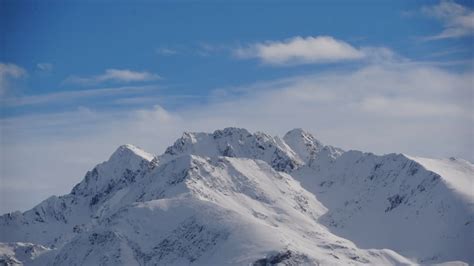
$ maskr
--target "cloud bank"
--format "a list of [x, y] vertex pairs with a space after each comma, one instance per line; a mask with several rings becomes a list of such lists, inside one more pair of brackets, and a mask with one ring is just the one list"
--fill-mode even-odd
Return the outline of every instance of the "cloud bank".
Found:
[[[225, 90], [210, 95], [206, 104], [187, 106], [176, 109], [166, 109], [158, 105], [152, 108], [100, 111], [82, 105], [72, 112], [5, 118], [0, 121], [2, 126], [1, 175], [1, 212], [27, 208], [50, 195], [67, 193], [95, 164], [104, 160], [121, 144], [130, 143], [143, 147], [145, 150], [159, 154], [185, 131], [209, 131], [229, 126], [245, 127], [253, 131], [259, 130], [280, 136], [293, 127], [303, 127], [314, 133], [316, 137], [326, 143], [348, 149], [357, 149], [379, 153], [397, 152], [432, 157], [458, 156], [473, 161], [473, 124], [472, 87], [474, 74], [470, 71], [463, 73], [452, 72], [438, 67], [415, 63], [381, 64], [374, 63], [352, 71], [332, 71], [268, 81]], [[140, 100], [147, 101], [146, 97], [135, 99], [139, 107]], [[43, 186], [24, 185], [35, 183]], [[16, 195], [28, 195], [21, 199]], [[123, 100], [127, 100], [128, 95], [124, 95]]]

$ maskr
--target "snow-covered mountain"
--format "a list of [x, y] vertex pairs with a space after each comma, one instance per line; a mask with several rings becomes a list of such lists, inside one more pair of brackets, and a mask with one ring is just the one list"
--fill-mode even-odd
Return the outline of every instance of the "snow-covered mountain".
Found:
[[235, 128], [227, 128], [213, 133], [186, 133], [161, 155], [154, 156], [132, 145], [121, 146], [112, 155], [109, 160], [96, 166], [67, 195], [50, 197], [29, 211], [4, 214], [0, 219], [0, 264], [13, 265], [212, 265], [345, 265], [350, 264], [399, 265], [445, 263], [458, 264], [474, 262], [474, 165], [461, 159], [438, 160], [391, 154], [381, 156], [357, 151], [346, 151], [322, 144], [315, 137], [301, 129], [292, 130], [282, 138]]

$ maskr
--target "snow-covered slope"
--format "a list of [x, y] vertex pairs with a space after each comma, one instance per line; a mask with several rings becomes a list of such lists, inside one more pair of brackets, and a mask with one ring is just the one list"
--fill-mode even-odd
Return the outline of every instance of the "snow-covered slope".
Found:
[[333, 232], [351, 240], [361, 247], [368, 248], [390, 248], [422, 263], [429, 263], [456, 260], [474, 262], [474, 203], [474, 166], [468, 162], [460, 159], [439, 160], [411, 157], [400, 154], [390, 154], [382, 156], [356, 151], [345, 152], [333, 147], [323, 145], [308, 133], [300, 129], [295, 129], [286, 134], [283, 140], [307, 163], [290, 173], [293, 177], [300, 181], [304, 188], [313, 193], [322, 204], [328, 208], [328, 212], [318, 220]]
[[[0, 241], [4, 242], [21, 241], [36, 243], [54, 247], [67, 238], [81, 225], [89, 223], [98, 209], [106, 207], [103, 203], [117, 191], [131, 183], [146, 170], [153, 157], [149, 154], [131, 145], [123, 145], [114, 152], [108, 161], [100, 164], [86, 174], [85, 178], [73, 188], [71, 193], [60, 197], [52, 196], [25, 213], [16, 212], [7, 214], [0, 217]], [[54, 228], [54, 233], [49, 232]]]
[[417, 162], [423, 166], [426, 170], [432, 171], [440, 175], [443, 182], [445, 182], [447, 187], [454, 193], [462, 195], [468, 201], [472, 204], [474, 204], [474, 179], [472, 175], [474, 172], [474, 165], [465, 160], [461, 159], [452, 157], [448, 159], [433, 159], [417, 157], [407, 157]]
[[34, 264], [38, 264], [41, 260], [41, 263], [48, 263], [44, 259], [46, 256], [39, 258], [42, 255], [50, 251], [51, 250], [43, 246], [29, 243], [16, 242], [18, 243], [0, 243], [0, 265], [13, 265]]
[[227, 128], [222, 130], [216, 130], [213, 134], [205, 133], [186, 133], [171, 146], [167, 149], [163, 155], [159, 157], [159, 160], [164, 161], [183, 154], [192, 154], [210, 157], [220, 156], [259, 159], [265, 161], [278, 171], [290, 172], [302, 164], [293, 150], [289, 148], [287, 144], [278, 137], [273, 137], [267, 134], [259, 132], [252, 134], [245, 129], [233, 128]]
[[[161, 155], [155, 157], [131, 145], [121, 146], [110, 158], [87, 173], [83, 181], [74, 187], [70, 194], [59, 197], [51, 197], [25, 213], [6, 214], [0, 217], [0, 241], [7, 243], [0, 246], [1, 260], [30, 265], [165, 265], [173, 264], [220, 265], [269, 265], [281, 263], [286, 265], [351, 264], [395, 265], [455, 261], [474, 262], [471, 251], [473, 247], [473, 215], [472, 194], [466, 186], [473, 183], [473, 166], [467, 162], [441, 164], [436, 161], [393, 154], [382, 156], [353, 151], [347, 152], [321, 143], [310, 134], [300, 129], [289, 131], [282, 139], [261, 133], [253, 134], [244, 129], [228, 128], [211, 133], [186, 133]], [[37, 250], [26, 258], [17, 251], [21, 245], [35, 246]]]
[[[474, 232], [472, 222], [474, 218], [474, 209], [471, 202], [459, 196], [459, 192], [448, 187], [439, 174], [427, 170], [418, 163], [401, 154], [391, 154], [382, 156], [352, 151], [344, 153], [330, 164], [321, 165], [317, 163], [300, 168], [292, 174], [309, 191], [313, 193], [322, 204], [330, 210], [320, 219], [321, 223], [327, 225], [332, 232], [352, 240], [362, 248], [389, 248], [411, 258], [417, 258], [419, 262], [428, 263], [452, 260], [460, 260], [473, 262]], [[469, 176], [473, 179], [473, 171]]]

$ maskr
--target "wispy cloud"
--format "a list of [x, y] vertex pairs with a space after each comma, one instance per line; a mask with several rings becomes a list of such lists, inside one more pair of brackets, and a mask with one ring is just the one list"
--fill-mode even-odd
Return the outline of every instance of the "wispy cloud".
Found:
[[154, 96], [150, 95], [147, 95], [135, 97], [123, 97], [113, 100], [114, 104], [128, 106], [133, 106], [133, 105], [142, 107], [144, 106], [148, 106], [165, 103], [170, 104], [174, 104], [178, 103], [187, 102], [194, 100], [202, 99], [205, 100], [206, 96], [181, 94], [179, 95], [158, 95]]
[[171, 46], [162, 46], [156, 49], [155, 48], [155, 53], [161, 56], [172, 56], [177, 55], [190, 56], [190, 57], [194, 56], [198, 56], [205, 57], [222, 53], [226, 53], [233, 49], [232, 45], [226, 44], [221, 44], [202, 42], [198, 42], [194, 43], [182, 44]]
[[49, 72], [53, 70], [53, 65], [52, 63], [42, 62], [43, 63], [39, 63], [36, 65], [37, 69], [43, 72]]
[[227, 53], [232, 50], [232, 46], [228, 44], [219, 44], [213, 43], [213, 44], [205, 42], [199, 42], [195, 48], [193, 48], [195, 54], [199, 56], [205, 57], [213, 55], [219, 55], [217, 54]]
[[59, 103], [63, 104], [66, 103], [78, 101], [84, 99], [110, 97], [110, 96], [117, 97], [126, 97], [132, 95], [149, 93], [160, 89], [156, 86], [150, 85], [148, 86], [132, 86], [109, 88], [79, 90], [56, 92], [52, 93], [17, 97], [13, 97], [5, 98], [0, 100], [1, 105], [5, 107], [12, 107], [23, 106], [40, 105], [44, 104], [53, 105]]
[[156, 48], [156, 53], [160, 55], [166, 56], [170, 56], [173, 55], [178, 54], [178, 50], [166, 47], [161, 47], [157, 49]]
[[126, 69], [107, 69], [103, 74], [87, 77], [72, 76], [66, 79], [64, 83], [74, 84], [89, 85], [94, 85], [106, 82], [126, 83], [133, 82], [137, 82], [150, 81], [157, 80], [161, 78], [159, 75], [152, 73], [144, 71], [145, 72], [139, 72]]
[[0, 63], [0, 96], [4, 96], [11, 88], [11, 82], [16, 79], [20, 79], [21, 78], [26, 77], [27, 73], [26, 70], [14, 64], [4, 63]]
[[470, 49], [465, 47], [452, 47], [454, 48], [450, 48], [429, 54], [425, 57], [430, 58], [436, 58], [450, 56], [454, 54], [469, 53], [470, 51]]
[[450, 0], [442, 0], [438, 5], [430, 6], [426, 6], [422, 8], [422, 12], [426, 15], [433, 17], [439, 20], [443, 23], [444, 30], [438, 34], [431, 36], [423, 38], [426, 40], [435, 40], [451, 38], [457, 38], [474, 34], [474, 11], [471, 9], [456, 3]]
[[329, 63], [350, 60], [356, 60], [364, 57], [364, 53], [347, 43], [329, 36], [306, 37], [306, 38], [297, 36], [283, 41], [268, 41], [260, 43], [255, 43], [242, 48], [237, 48], [233, 54], [239, 58], [257, 58], [266, 64], [275, 65], [315, 64], [320, 63]]

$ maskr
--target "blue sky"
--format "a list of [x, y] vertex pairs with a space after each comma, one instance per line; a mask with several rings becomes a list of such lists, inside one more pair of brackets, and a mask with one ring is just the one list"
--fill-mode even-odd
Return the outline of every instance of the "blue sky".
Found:
[[[54, 92], [97, 88], [99, 84], [88, 87], [64, 83], [69, 76], [92, 76], [101, 74], [107, 69], [125, 69], [155, 73], [163, 79], [156, 83], [167, 94], [206, 96], [211, 90], [222, 87], [238, 85], [337, 67], [353, 67], [353, 64], [310, 64], [288, 68], [276, 67], [264, 67], [255, 60], [236, 60], [232, 55], [232, 50], [250, 43], [271, 40], [282, 40], [298, 36], [331, 36], [355, 46], [385, 46], [412, 60], [443, 61], [464, 60], [472, 54], [472, 38], [450, 38], [440, 41], [421, 41], [420, 37], [438, 34], [442, 25], [441, 21], [422, 14], [421, 7], [439, 4], [433, 1], [363, 1], [358, 3], [340, 1], [302, 2], [295, 4], [289, 1], [283, 1], [272, 4], [262, 2], [255, 4], [246, 1], [221, 4], [210, 1], [201, 3], [157, 3], [150, 1], [140, 1], [134, 4], [121, 1], [117, 4], [106, 1], [3, 1], [1, 30], [4, 34], [1, 62], [17, 64], [28, 72], [28, 78], [19, 84], [12, 94], [23, 95], [34, 95]], [[43, 106], [36, 106], [34, 111], [30, 108], [7, 108], [2, 115], [19, 114], [48, 109]], [[36, 66], [42, 63], [51, 66], [51, 71], [42, 71]], [[114, 86], [109, 82], [103, 82], [100, 86]], [[451, 52], [440, 56], [433, 56], [444, 52]], [[62, 108], [75, 108], [74, 104]], [[102, 108], [102, 102], [94, 107]]]
[[[216, 1], [117, 1], [0, 1], [0, 65], [1, 187], [4, 203], [0, 211], [28, 208], [48, 195], [65, 193], [95, 164], [106, 159], [119, 144], [134, 143], [151, 152], [159, 153], [184, 131], [209, 130], [227, 126], [238, 126], [280, 135], [294, 127], [306, 128], [326, 143], [349, 149], [360, 149], [378, 153], [399, 152], [430, 157], [458, 156], [473, 161], [473, 74], [473, 40], [474, 18], [472, 1], [252, 1], [231, 1], [224, 4]], [[31, 196], [21, 200], [8, 195], [27, 192]], [[26, 160], [31, 164], [26, 168], [20, 165]]]

